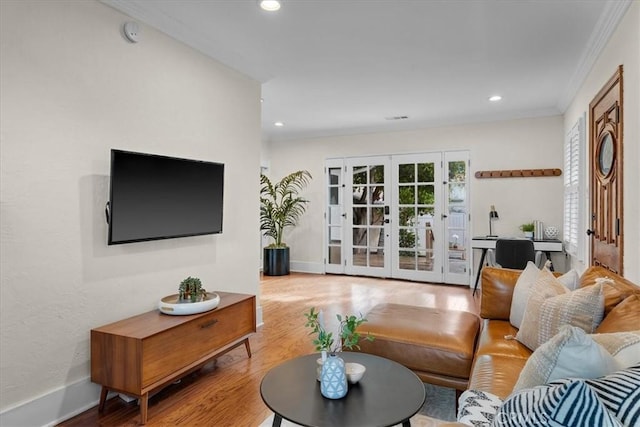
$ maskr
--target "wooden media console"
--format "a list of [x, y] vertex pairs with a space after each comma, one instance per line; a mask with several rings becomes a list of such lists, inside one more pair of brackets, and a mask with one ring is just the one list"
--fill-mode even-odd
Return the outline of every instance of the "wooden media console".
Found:
[[91, 330], [91, 380], [102, 386], [99, 408], [99, 412], [103, 411], [108, 392], [113, 391], [140, 398], [141, 423], [146, 424], [149, 394], [240, 345], [244, 344], [250, 358], [249, 336], [256, 331], [256, 299], [254, 295], [217, 292], [221, 299], [219, 306], [213, 310], [195, 315], [177, 316], [162, 314], [158, 309]]

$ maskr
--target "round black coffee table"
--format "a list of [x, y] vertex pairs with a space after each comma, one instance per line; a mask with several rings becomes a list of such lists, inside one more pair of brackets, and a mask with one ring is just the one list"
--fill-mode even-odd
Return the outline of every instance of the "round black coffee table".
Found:
[[420, 410], [425, 400], [425, 391], [423, 383], [412, 371], [393, 361], [373, 355], [354, 352], [343, 352], [339, 355], [347, 362], [357, 362], [367, 367], [364, 377], [355, 385], [349, 384], [348, 394], [343, 398], [335, 400], [326, 398], [321, 395], [319, 382], [316, 378], [316, 361], [320, 354], [315, 354], [299, 357], [285, 362], [269, 371], [262, 380], [260, 388], [262, 398], [265, 403], [274, 413], [273, 427], [279, 427], [283, 418], [299, 425], [311, 427], [346, 426], [351, 427], [392, 426], [402, 423], [403, 427], [410, 427], [410, 418]]

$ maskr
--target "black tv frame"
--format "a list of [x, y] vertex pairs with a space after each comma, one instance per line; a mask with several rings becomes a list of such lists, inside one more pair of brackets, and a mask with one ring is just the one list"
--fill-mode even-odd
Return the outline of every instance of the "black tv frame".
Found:
[[[223, 227], [224, 195], [224, 163], [223, 163], [123, 150], [111, 149], [111, 167], [109, 191], [109, 198], [105, 211], [108, 227], [107, 245], [113, 245], [188, 237], [222, 233]], [[131, 162], [137, 159], [147, 163], [143, 166], [157, 168], [162, 165], [169, 167], [180, 167], [182, 173], [187, 170], [195, 174], [207, 172], [206, 177], [212, 180], [210, 184], [215, 185], [211, 199], [203, 199], [193, 200], [191, 204], [182, 201], [178, 203], [202, 208], [206, 207], [216, 220], [212, 221], [211, 227], [194, 228], [186, 232], [157, 232], [141, 235], [133, 235], [129, 238], [118, 233], [118, 237], [114, 236], [114, 218], [117, 227], [127, 227], [132, 228], [132, 224], [122, 225], [117, 225], [121, 212], [118, 203], [122, 203], [121, 195], [116, 194], [114, 199], [114, 183], [116, 192], [123, 192], [122, 182], [118, 183], [119, 177], [114, 175], [121, 174], [115, 168], [123, 166], [113, 164], [123, 161], [123, 155], [125, 160]], [[176, 206], [170, 204], [168, 209], [176, 209], [178, 199], [186, 199], [195, 187], [200, 193], [195, 194], [199, 197], [206, 195], [199, 181], [188, 188], [179, 188], [179, 193], [174, 187], [173, 192], [160, 194]], [[134, 220], [143, 227], [143, 218], [149, 221], [157, 218], [167, 220], [166, 216], [172, 214], [166, 212], [156, 215], [158, 210], [165, 210], [157, 205], [158, 201], [153, 201], [152, 206], [142, 208], [146, 212], [133, 214], [142, 217]], [[168, 181], [169, 175], [160, 170], [151, 170], [151, 174], [147, 177], [137, 176], [137, 181], [132, 185], [148, 185], [143, 182], [145, 178], [154, 184], [159, 181], [160, 185], [164, 184], [171, 187], [174, 181]], [[141, 194], [135, 194], [143, 200], [147, 194], [139, 188], [134, 190]], [[182, 185], [193, 179], [193, 175], [182, 179]], [[168, 231], [173, 226], [167, 223], [162, 226]], [[187, 223], [183, 219], [175, 223]], [[173, 218], [177, 217], [177, 213], [173, 211]], [[129, 174], [136, 175], [137, 170]], [[186, 211], [187, 215], [195, 213]], [[185, 211], [180, 210], [180, 215]]]

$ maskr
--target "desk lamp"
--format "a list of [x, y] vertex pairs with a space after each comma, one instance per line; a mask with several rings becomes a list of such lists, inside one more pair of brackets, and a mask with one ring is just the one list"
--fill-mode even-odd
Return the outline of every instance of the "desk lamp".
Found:
[[495, 209], [495, 205], [491, 205], [491, 208], [489, 214], [489, 235], [486, 236], [489, 238], [497, 238], [498, 236], [493, 234], [492, 231], [492, 224], [493, 220], [499, 219], [499, 217], [498, 213]]

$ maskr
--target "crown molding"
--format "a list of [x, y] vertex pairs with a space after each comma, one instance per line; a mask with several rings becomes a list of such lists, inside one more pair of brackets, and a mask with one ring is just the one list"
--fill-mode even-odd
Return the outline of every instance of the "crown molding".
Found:
[[604, 49], [607, 43], [630, 6], [634, 0], [607, 1], [603, 13], [600, 17], [597, 24], [588, 41], [586, 47], [576, 68], [564, 92], [558, 101], [557, 108], [564, 113], [578, 92], [588, 75], [596, 61]]

